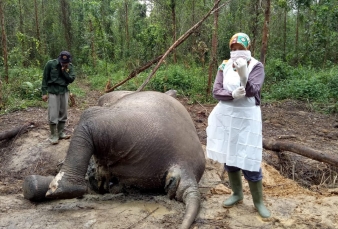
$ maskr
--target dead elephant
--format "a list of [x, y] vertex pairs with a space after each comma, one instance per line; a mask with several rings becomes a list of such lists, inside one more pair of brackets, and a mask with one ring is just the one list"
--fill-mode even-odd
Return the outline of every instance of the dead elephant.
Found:
[[109, 183], [118, 183], [118, 187], [134, 187], [144, 190], [164, 190], [170, 199], [174, 198], [185, 203], [186, 211], [181, 228], [189, 228], [198, 213], [200, 202], [200, 193], [198, 187], [198, 183], [203, 174], [205, 167], [205, 157], [191, 117], [183, 105], [174, 98], [163, 93], [148, 91], [143, 92], [112, 92], [100, 98], [99, 105], [85, 110], [72, 137], [65, 161], [59, 173], [53, 178], [48, 178], [36, 175], [26, 177], [23, 187], [25, 198], [31, 200], [41, 200], [45, 197], [54, 199], [61, 198], [73, 198], [81, 196], [87, 192], [87, 187], [85, 176], [90, 159], [93, 155], [96, 166], [102, 168], [100, 174], [95, 174], [96, 178], [97, 189], [105, 191], [117, 189], [109, 187]]

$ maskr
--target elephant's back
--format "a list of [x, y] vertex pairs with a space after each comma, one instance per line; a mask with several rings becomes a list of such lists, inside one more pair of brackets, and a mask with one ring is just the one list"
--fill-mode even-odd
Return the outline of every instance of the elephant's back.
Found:
[[[139, 92], [125, 96], [109, 107], [107, 111], [102, 113], [96, 120], [104, 131], [100, 130], [100, 135], [97, 134], [96, 144], [100, 150], [98, 158], [109, 158], [109, 164], [112, 168], [113, 174], [128, 183], [152, 187], [156, 186], [163, 187], [163, 179], [168, 169], [174, 165], [178, 164], [185, 168], [191, 169], [198, 182], [203, 173], [205, 161], [204, 153], [197, 135], [195, 127], [188, 112], [181, 103], [174, 98], [165, 94], [157, 92]], [[101, 163], [106, 163], [103, 159]], [[109, 151], [110, 155], [106, 155]]]

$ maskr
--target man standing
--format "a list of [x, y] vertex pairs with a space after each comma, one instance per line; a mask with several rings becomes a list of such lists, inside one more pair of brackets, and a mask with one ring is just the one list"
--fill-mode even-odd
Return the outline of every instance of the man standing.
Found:
[[67, 139], [71, 136], [64, 133], [64, 129], [67, 118], [67, 113], [69, 93], [67, 86], [75, 80], [75, 74], [73, 65], [71, 63], [71, 54], [67, 51], [62, 51], [57, 59], [49, 60], [44, 68], [42, 83], [42, 100], [46, 102], [48, 99], [48, 118], [51, 134], [49, 141], [53, 144], [57, 144], [59, 139]]

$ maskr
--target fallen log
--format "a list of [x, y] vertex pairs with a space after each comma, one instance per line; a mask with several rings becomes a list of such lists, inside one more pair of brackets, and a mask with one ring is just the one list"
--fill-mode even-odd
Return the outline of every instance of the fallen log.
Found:
[[282, 151], [288, 151], [307, 157], [317, 161], [326, 163], [336, 167], [338, 166], [338, 157], [333, 155], [329, 155], [324, 153], [305, 146], [293, 142], [283, 141], [279, 141], [271, 139], [263, 139], [263, 148], [270, 150], [279, 152]]
[[4, 140], [5, 139], [10, 139], [20, 134], [22, 134], [28, 131], [28, 129], [32, 127], [34, 124], [33, 122], [30, 122], [26, 123], [21, 126], [16, 127], [10, 130], [6, 131], [0, 133], [0, 141]]

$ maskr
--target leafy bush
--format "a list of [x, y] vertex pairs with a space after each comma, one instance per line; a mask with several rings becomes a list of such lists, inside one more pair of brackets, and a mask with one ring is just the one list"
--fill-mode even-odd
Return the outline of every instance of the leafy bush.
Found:
[[175, 64], [177, 65], [168, 65], [170, 66], [160, 68], [157, 72], [155, 77], [151, 80], [148, 86], [150, 90], [154, 90], [164, 92], [172, 89], [177, 90], [179, 95], [183, 95], [189, 97], [192, 103], [196, 101], [203, 102], [210, 101], [211, 97], [206, 97], [206, 93], [207, 77], [208, 72], [204, 69], [200, 67], [188, 67], [181, 65]]
[[265, 67], [265, 72], [267, 77], [268, 76], [266, 80], [270, 82], [276, 82], [287, 79], [291, 74], [292, 68], [285, 62], [280, 59], [272, 59], [268, 61]]
[[[43, 70], [38, 68], [12, 68], [9, 72], [9, 84], [3, 82], [1, 85], [3, 87], [0, 89], [2, 93], [2, 109], [0, 110], [0, 114], [25, 109], [29, 107], [35, 106], [40, 107], [45, 107], [48, 105], [41, 100], [42, 93], [41, 92], [41, 87]], [[78, 96], [84, 96], [85, 94], [76, 84], [72, 84], [68, 87], [74, 92], [76, 92]]]
[[322, 69], [318, 70], [310, 68], [298, 67], [289, 70], [290, 75], [285, 79], [270, 85], [267, 87], [263, 87], [263, 95], [264, 99], [269, 100], [276, 100], [291, 99], [307, 101], [311, 103], [316, 103], [320, 109], [326, 112], [337, 112], [338, 90], [338, 71], [337, 67], [329, 69]]

